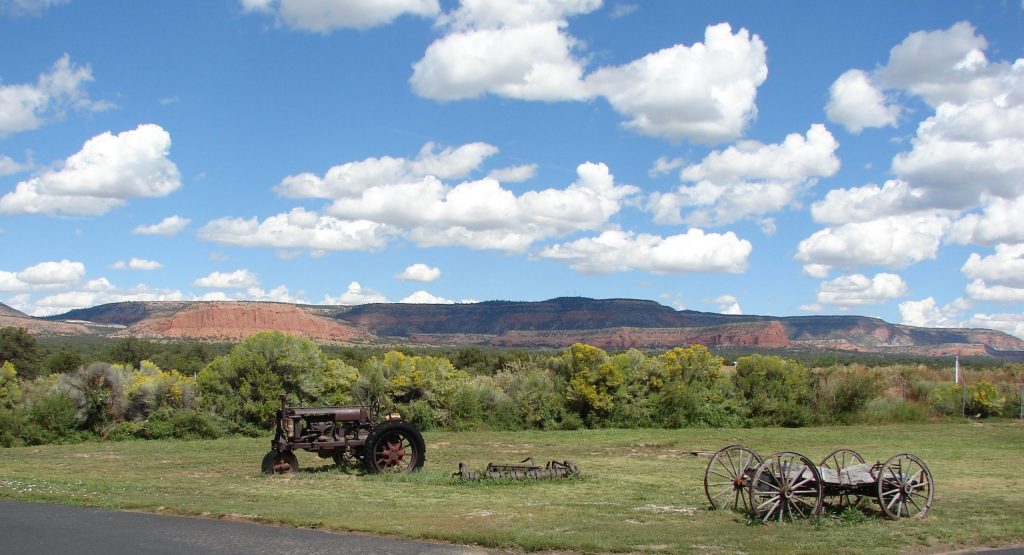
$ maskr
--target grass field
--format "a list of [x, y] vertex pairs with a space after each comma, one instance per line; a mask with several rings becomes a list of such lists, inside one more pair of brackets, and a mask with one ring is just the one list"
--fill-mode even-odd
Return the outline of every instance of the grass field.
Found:
[[[533, 432], [427, 433], [427, 465], [416, 475], [378, 476], [343, 469], [306, 453], [300, 453], [301, 472], [290, 476], [260, 476], [259, 465], [270, 438], [183, 442], [146, 441], [18, 448], [0, 451], [0, 498], [248, 519], [304, 527], [359, 531], [532, 551], [711, 553], [925, 553], [970, 546], [997, 546], [1024, 543], [1024, 423], [1005, 421], [788, 429], [597, 430], [572, 432]], [[894, 522], [885, 519], [872, 501], [863, 511], [763, 526], [737, 512], [707, 510], [702, 481], [708, 458], [690, 455], [694, 451], [711, 451], [730, 443], [744, 443], [764, 455], [779, 450], [795, 450], [817, 461], [837, 446], [854, 448], [872, 462], [906, 450], [921, 457], [930, 468], [935, 478], [935, 500], [926, 519]], [[491, 461], [517, 461], [531, 454], [538, 461], [572, 459], [587, 476], [578, 480], [463, 483], [448, 477], [461, 460], [478, 470]]]

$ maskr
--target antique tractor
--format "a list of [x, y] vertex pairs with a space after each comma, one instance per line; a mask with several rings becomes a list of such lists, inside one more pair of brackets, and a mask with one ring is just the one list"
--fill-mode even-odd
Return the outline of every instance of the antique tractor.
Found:
[[394, 414], [379, 419], [364, 406], [318, 407], [289, 407], [282, 395], [280, 409], [276, 414], [276, 429], [270, 451], [263, 458], [261, 468], [264, 474], [279, 474], [296, 472], [299, 466], [295, 451], [300, 449], [315, 453], [321, 458], [332, 458], [337, 465], [348, 465], [361, 461], [368, 473], [395, 472], [412, 472], [421, 468], [425, 460], [425, 445], [422, 435], [415, 426]]

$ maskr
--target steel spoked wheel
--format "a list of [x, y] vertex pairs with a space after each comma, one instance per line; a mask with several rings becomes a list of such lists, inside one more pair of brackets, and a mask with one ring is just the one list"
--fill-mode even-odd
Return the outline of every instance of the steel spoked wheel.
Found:
[[741, 445], [729, 445], [716, 452], [707, 466], [704, 479], [705, 493], [713, 509], [731, 508], [735, 510], [741, 507], [749, 510], [748, 499], [746, 490], [755, 469], [763, 459], [754, 451]]
[[894, 520], [902, 518], [923, 518], [932, 504], [934, 491], [932, 475], [926, 465], [917, 457], [908, 453], [892, 456], [881, 466], [877, 480], [878, 502], [886, 516]]
[[264, 474], [280, 474], [293, 473], [298, 471], [299, 465], [296, 455], [291, 451], [282, 451], [280, 452], [272, 450], [265, 455], [262, 461], [261, 469]]
[[383, 424], [377, 427], [370, 436], [367, 441], [364, 454], [364, 463], [369, 473], [388, 473], [411, 472], [415, 471], [422, 467], [425, 461], [425, 445], [421, 434], [416, 428], [405, 422], [397, 421]]
[[840, 448], [827, 455], [819, 466], [829, 469], [836, 472], [840, 489], [838, 493], [825, 496], [825, 503], [839, 510], [848, 507], [855, 507], [859, 505], [863, 496], [841, 488], [843, 484], [849, 485], [849, 480], [843, 481], [843, 470], [849, 467], [866, 463], [861, 455], [852, 449]]
[[757, 518], [766, 523], [773, 520], [781, 522], [785, 519], [796, 517], [806, 518], [818, 514], [821, 508], [823, 496], [822, 484], [817, 467], [805, 456], [791, 452], [780, 452], [767, 457], [756, 469], [749, 490], [751, 508]]

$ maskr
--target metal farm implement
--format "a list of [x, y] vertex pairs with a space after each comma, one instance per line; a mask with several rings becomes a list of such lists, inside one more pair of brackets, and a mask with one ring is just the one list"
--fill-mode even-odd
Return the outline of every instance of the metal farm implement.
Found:
[[544, 467], [534, 464], [531, 456], [519, 463], [489, 463], [483, 472], [469, 470], [465, 463], [459, 462], [458, 471], [451, 475], [466, 480], [499, 479], [531, 480], [538, 479], [581, 477], [581, 473], [572, 461], [548, 461]]
[[891, 519], [924, 517], [932, 503], [934, 491], [932, 474], [921, 459], [909, 453], [896, 454], [884, 462], [868, 463], [855, 450], [842, 448], [829, 453], [817, 466], [803, 455], [792, 452], [778, 452], [764, 458], [743, 445], [729, 445], [716, 452], [707, 466], [704, 482], [706, 494], [713, 508], [745, 509], [763, 522], [822, 514], [826, 505], [837, 510], [858, 506], [865, 497], [874, 497], [884, 514]]

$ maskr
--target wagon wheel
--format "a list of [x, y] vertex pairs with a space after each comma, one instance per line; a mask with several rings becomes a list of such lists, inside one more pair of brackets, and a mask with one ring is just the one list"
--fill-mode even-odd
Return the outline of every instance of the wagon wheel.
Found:
[[932, 504], [934, 491], [932, 475], [924, 462], [914, 455], [903, 453], [894, 456], [883, 463], [880, 469], [877, 481], [877, 499], [883, 511], [890, 519], [897, 520], [901, 518], [923, 518]]
[[[830, 453], [824, 458], [819, 466], [834, 470], [841, 477], [842, 470], [850, 466], [866, 463], [861, 455], [854, 450], [846, 448], [840, 448]], [[840, 488], [839, 493], [825, 496], [825, 502], [839, 510], [845, 507], [858, 507], [863, 497], [863, 496]]]
[[727, 507], [735, 510], [741, 506], [745, 509], [749, 508], [747, 495], [745, 490], [756, 466], [761, 463], [762, 459], [755, 451], [741, 445], [729, 445], [716, 452], [707, 466], [704, 479], [705, 492], [713, 509], [721, 509]]
[[261, 469], [264, 474], [278, 474], [293, 473], [297, 471], [299, 467], [298, 461], [296, 455], [291, 451], [282, 451], [280, 452], [271, 450], [267, 453], [262, 460]]
[[774, 520], [781, 522], [784, 518], [807, 517], [819, 514], [822, 505], [823, 489], [818, 468], [806, 457], [794, 452], [779, 452], [768, 457], [757, 467], [749, 488], [750, 505], [755, 516], [763, 522]]
[[377, 426], [368, 437], [364, 452], [363, 462], [368, 472], [373, 473], [387, 472], [391, 473], [416, 471], [423, 466], [425, 459], [425, 444], [421, 434], [415, 427], [408, 423], [401, 421], [392, 421]]

